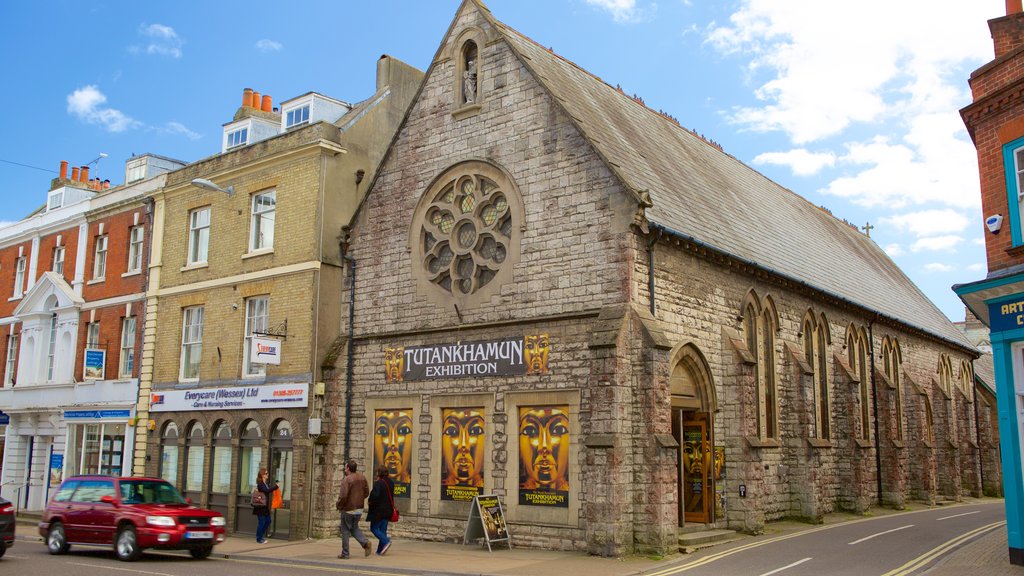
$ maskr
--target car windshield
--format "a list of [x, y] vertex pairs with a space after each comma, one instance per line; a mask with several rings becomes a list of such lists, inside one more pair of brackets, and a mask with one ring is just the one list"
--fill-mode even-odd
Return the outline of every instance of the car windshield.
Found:
[[186, 504], [185, 500], [174, 486], [164, 481], [154, 480], [121, 480], [120, 485], [120, 494], [122, 503], [127, 504]]

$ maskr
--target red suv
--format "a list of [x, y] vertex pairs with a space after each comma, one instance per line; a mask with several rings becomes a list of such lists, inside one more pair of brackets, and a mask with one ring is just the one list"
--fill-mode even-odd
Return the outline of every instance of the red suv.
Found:
[[162, 479], [101, 476], [75, 476], [65, 480], [47, 505], [38, 528], [51, 554], [64, 554], [72, 544], [112, 545], [119, 560], [135, 561], [146, 548], [171, 549], [187, 549], [195, 559], [203, 559], [210, 555], [214, 545], [224, 540], [225, 518], [219, 513], [193, 506], [169, 483]]

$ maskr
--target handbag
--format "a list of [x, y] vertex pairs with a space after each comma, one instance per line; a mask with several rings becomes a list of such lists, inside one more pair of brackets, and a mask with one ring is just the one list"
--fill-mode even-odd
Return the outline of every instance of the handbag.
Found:
[[251, 505], [255, 507], [256, 506], [267, 506], [266, 494], [258, 489], [258, 487], [252, 491], [251, 496]]
[[396, 522], [400, 520], [400, 515], [398, 510], [394, 503], [392, 494], [393, 490], [390, 485], [390, 482], [384, 482], [386, 489], [393, 511], [390, 518], [390, 522]]
[[280, 488], [273, 491], [271, 501], [271, 509], [278, 509], [282, 507], [283, 503], [283, 497], [281, 493], [282, 492]]

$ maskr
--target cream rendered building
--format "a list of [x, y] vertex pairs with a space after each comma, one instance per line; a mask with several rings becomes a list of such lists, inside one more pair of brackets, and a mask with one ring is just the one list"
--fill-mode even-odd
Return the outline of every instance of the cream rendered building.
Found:
[[362, 102], [350, 104], [311, 92], [272, 107], [269, 97], [245, 90], [242, 106], [225, 126], [222, 152], [169, 174], [166, 187], [154, 195], [154, 230], [138, 413], [148, 426], [139, 426], [133, 472], [167, 478], [195, 502], [226, 514], [229, 531], [251, 532], [256, 529], [249, 499], [258, 469], [265, 466], [281, 487], [284, 505], [275, 512], [270, 535], [279, 538], [304, 538], [308, 533], [311, 494], [318, 476], [319, 447], [315, 441], [330, 425], [323, 417], [324, 379], [321, 366], [333, 367], [344, 310], [340, 295], [345, 288], [339, 240], [418, 87], [423, 73], [386, 55], [377, 62], [377, 92]]

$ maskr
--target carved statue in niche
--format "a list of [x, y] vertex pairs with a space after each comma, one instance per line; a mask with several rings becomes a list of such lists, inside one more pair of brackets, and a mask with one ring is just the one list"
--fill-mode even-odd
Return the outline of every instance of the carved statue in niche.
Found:
[[477, 77], [475, 65], [475, 60], [469, 59], [466, 64], [466, 69], [463, 74], [463, 94], [466, 105], [474, 103], [476, 99], [477, 81]]

